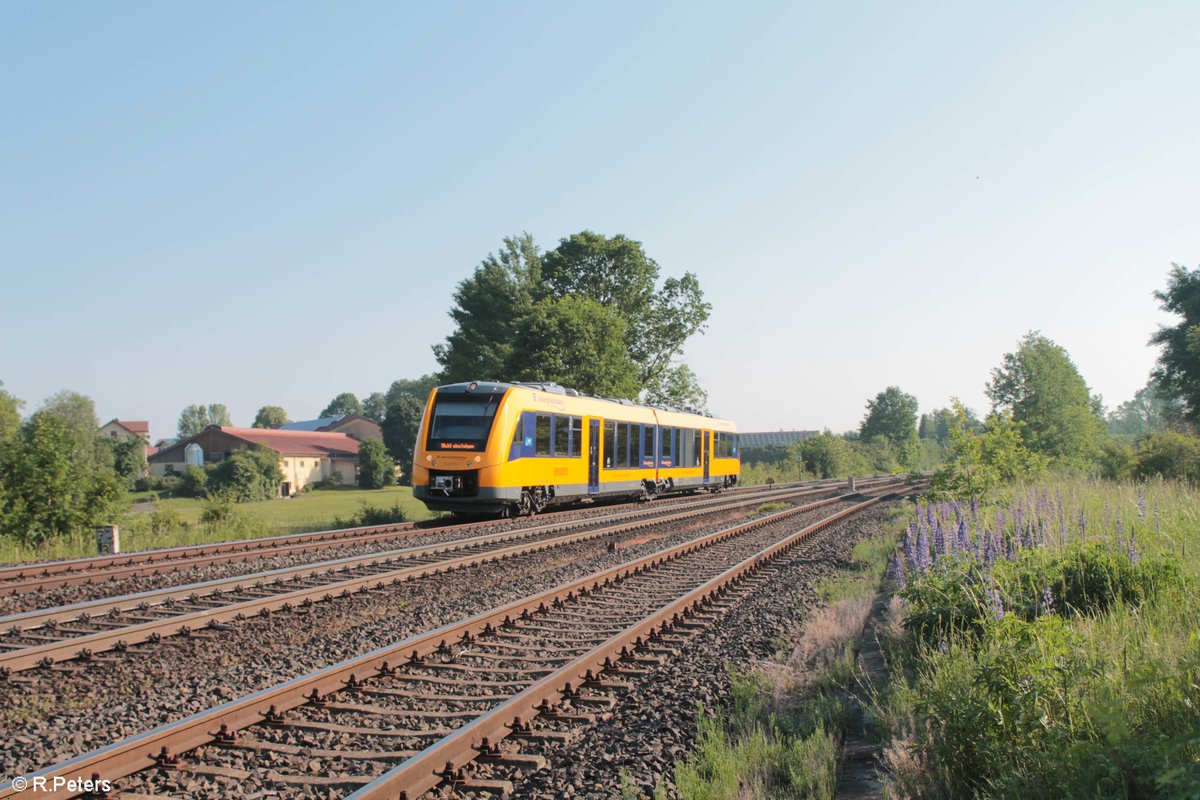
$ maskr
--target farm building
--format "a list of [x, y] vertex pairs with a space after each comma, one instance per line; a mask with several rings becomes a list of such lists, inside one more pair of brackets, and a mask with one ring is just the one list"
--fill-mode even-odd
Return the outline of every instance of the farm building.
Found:
[[149, 425], [148, 421], [138, 421], [113, 419], [98, 429], [98, 436], [104, 438], [110, 438], [123, 440], [139, 436], [148, 445], [150, 440]]
[[313, 420], [292, 422], [280, 426], [277, 430], [286, 431], [331, 432], [346, 434], [360, 441], [368, 438], [383, 439], [380, 424], [366, 417], [357, 415], [344, 415], [327, 417]]
[[182, 473], [187, 464], [206, 466], [218, 463], [236, 452], [256, 446], [265, 447], [278, 453], [280, 468], [284, 476], [280, 489], [281, 496], [290, 496], [297, 493], [307, 484], [330, 479], [336, 473], [342, 484], [357, 485], [358, 441], [343, 432], [281, 430], [211, 426], [200, 433], [164, 448], [149, 458], [151, 474], [157, 477]]

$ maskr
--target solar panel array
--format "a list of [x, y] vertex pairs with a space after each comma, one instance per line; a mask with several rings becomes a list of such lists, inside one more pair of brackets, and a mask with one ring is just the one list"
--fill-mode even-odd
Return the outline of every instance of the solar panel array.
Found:
[[738, 433], [740, 446], [743, 449], [755, 447], [784, 446], [796, 443], [816, 434], [816, 431], [793, 430], [794, 431], [750, 432], [742, 432]]

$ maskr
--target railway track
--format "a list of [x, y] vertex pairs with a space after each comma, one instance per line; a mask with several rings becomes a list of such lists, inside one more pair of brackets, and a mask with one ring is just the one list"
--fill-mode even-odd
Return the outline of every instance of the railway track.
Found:
[[[0, 596], [19, 594], [115, 581], [143, 576], [177, 572], [214, 565], [244, 563], [273, 557], [300, 556], [338, 547], [352, 547], [414, 537], [434, 532], [471, 534], [492, 529], [509, 529], [523, 522], [511, 520], [489, 520], [452, 524], [421, 522], [351, 528], [142, 551], [114, 555], [24, 564], [0, 568]], [[614, 505], [555, 512], [547, 517], [586, 517], [609, 514]], [[835, 487], [845, 481], [816, 481], [779, 486], [774, 488]], [[740, 487], [724, 492], [728, 495], [750, 495], [772, 490], [764, 487]], [[686, 504], [697, 501], [687, 496], [654, 501], [655, 506]], [[891, 477], [875, 476], [861, 479], [865, 485]]]
[[[610, 693], [621, 690], [623, 674], [651, 668], [672, 655], [692, 631], [718, 618], [720, 608], [754, 586], [773, 561], [810, 535], [907, 489], [892, 487], [865, 500], [861, 494], [823, 500], [734, 525], [662, 551], [522, 599], [216, 707], [22, 778], [47, 781], [42, 797], [74, 797], [81, 792], [53, 781], [108, 780], [139, 796], [231, 797], [270, 793], [343, 792], [354, 798], [415, 798], [444, 783], [460, 791], [503, 793], [512, 777], [541, 767], [541, 756], [527, 750], [531, 744], [566, 740], [575, 726], [593, 721], [615, 704]], [[835, 502], [844, 507], [797, 531], [794, 518]], [[15, 796], [19, 790], [11, 783], [0, 786], [0, 798]]]
[[305, 607], [325, 600], [584, 541], [595, 540], [717, 513], [736, 511], [770, 500], [795, 500], [829, 492], [823, 487], [775, 490], [743, 496], [715, 498], [691, 503], [681, 510], [671, 506], [643, 507], [600, 518], [574, 519], [452, 541], [263, 572], [0, 617], [0, 676], [66, 661], [121, 658], [102, 654], [174, 636], [206, 635], [206, 631], [218, 631], [249, 618]]

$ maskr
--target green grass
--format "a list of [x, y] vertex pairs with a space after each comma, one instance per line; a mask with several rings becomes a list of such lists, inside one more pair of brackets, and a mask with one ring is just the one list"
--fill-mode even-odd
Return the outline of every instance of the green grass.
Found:
[[[122, 550], [127, 551], [197, 544], [244, 538], [254, 538], [334, 528], [338, 519], [351, 520], [366, 506], [378, 509], [390, 509], [399, 504], [409, 520], [425, 519], [431, 516], [422, 503], [413, 498], [411, 488], [398, 486], [375, 490], [340, 488], [314, 490], [289, 499], [277, 499], [235, 505], [235, 519], [225, 524], [202, 524], [200, 518], [206, 506], [205, 501], [188, 498], [172, 498], [155, 502], [150, 512], [144, 502], [120, 520]], [[39, 547], [27, 547], [6, 539], [0, 539], [0, 563], [77, 557], [95, 555], [94, 536], [81, 535]]]
[[[422, 519], [429, 516], [423, 504], [413, 498], [411, 487], [394, 486], [376, 490], [337, 488], [314, 490], [289, 499], [278, 499], [240, 504], [236, 506], [254, 520], [282, 532], [319, 529], [332, 524], [335, 518], [352, 518], [363, 503], [377, 507], [390, 507], [398, 501], [411, 519]], [[205, 501], [188, 498], [172, 498], [158, 501], [158, 509], [176, 511], [187, 523], [198, 523]]]

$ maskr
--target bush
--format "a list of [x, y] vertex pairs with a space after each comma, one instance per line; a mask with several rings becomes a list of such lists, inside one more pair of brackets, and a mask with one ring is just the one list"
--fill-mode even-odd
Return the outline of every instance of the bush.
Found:
[[235, 502], [226, 497], [219, 497], [207, 501], [200, 515], [200, 523], [210, 528], [219, 529], [225, 538], [235, 538], [252, 535], [256, 526], [253, 521], [245, 512], [238, 508]]
[[377, 526], [408, 522], [407, 514], [398, 501], [390, 508], [369, 505], [366, 501], [361, 501], [359, 510], [351, 519], [335, 518], [334, 527], [339, 528]]
[[176, 493], [185, 497], [206, 497], [209, 480], [209, 472], [203, 467], [193, 464], [185, 465], [182, 477], [175, 480], [178, 486]]
[[1131, 470], [1134, 477], [1143, 479], [1159, 476], [1165, 479], [1173, 479], [1194, 483], [1200, 481], [1200, 438], [1173, 432], [1152, 433], [1140, 441], [1136, 454], [1133, 459]]
[[236, 502], [248, 502], [278, 498], [283, 476], [278, 464], [278, 456], [274, 451], [261, 447], [255, 447], [232, 454], [212, 468], [209, 477], [209, 491]]

